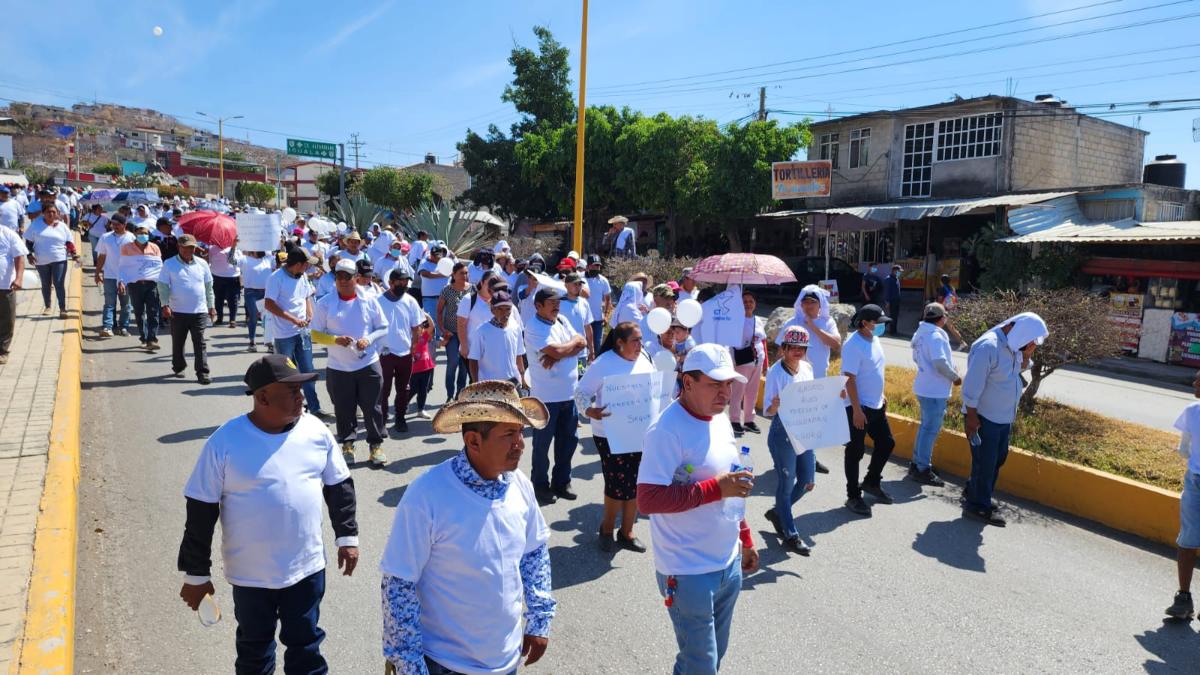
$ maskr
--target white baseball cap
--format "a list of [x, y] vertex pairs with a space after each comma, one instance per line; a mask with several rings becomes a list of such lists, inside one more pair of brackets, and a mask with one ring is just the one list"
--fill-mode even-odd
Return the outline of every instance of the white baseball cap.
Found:
[[682, 367], [682, 372], [698, 371], [715, 380], [720, 381], [736, 380], [741, 383], [747, 382], [745, 377], [739, 374], [736, 370], [728, 347], [711, 343], [705, 343], [695, 347], [688, 352]]
[[335, 272], [345, 272], [353, 275], [357, 274], [357, 269], [354, 261], [347, 259], [339, 259], [335, 267]]

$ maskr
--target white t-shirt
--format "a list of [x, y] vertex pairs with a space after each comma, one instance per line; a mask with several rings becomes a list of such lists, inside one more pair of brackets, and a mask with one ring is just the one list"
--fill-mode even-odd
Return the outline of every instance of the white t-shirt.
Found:
[[948, 399], [952, 391], [953, 381], [946, 378], [934, 364], [938, 361], [946, 361], [953, 369], [952, 350], [947, 333], [941, 327], [922, 321], [911, 341], [912, 355], [918, 369], [911, 389], [916, 396], [940, 399]]
[[274, 272], [272, 256], [269, 255], [259, 258], [244, 254], [238, 254], [237, 266], [242, 279], [243, 288], [256, 289], [265, 289], [268, 279]]
[[93, 214], [89, 213], [82, 218], [89, 224], [88, 235], [97, 239], [97, 240], [107, 232], [106, 227], [109, 221], [108, 217], [103, 214]]
[[[456, 317], [467, 319], [467, 344], [468, 350], [474, 334], [478, 327], [491, 321], [493, 317], [488, 300], [476, 299], [475, 293], [471, 293], [461, 298], [457, 308]], [[510, 317], [510, 321], [514, 322], [523, 327], [523, 322], [518, 312], [513, 312]]]
[[98, 253], [105, 256], [102, 272], [106, 278], [117, 279], [121, 254], [119, 249], [126, 244], [134, 242], [134, 235], [127, 231], [120, 235], [114, 230], [104, 234], [97, 243]]
[[[884, 403], [885, 357], [881, 343], [876, 337], [864, 338], [855, 330], [842, 346], [842, 360], [841, 373], [845, 375], [854, 374], [859, 401], [861, 406], [874, 409], [882, 408]], [[846, 407], [852, 406], [848, 396], [845, 402]]]
[[332, 253], [337, 256], [339, 260], [348, 260], [356, 263], [360, 260], [367, 259], [368, 257], [365, 250], [361, 249], [356, 253], [352, 253], [345, 249], [338, 249]]
[[521, 376], [516, 364], [516, 357], [526, 354], [520, 323], [510, 318], [505, 328], [499, 328], [489, 321], [477, 329], [469, 349], [468, 358], [478, 361], [478, 375], [480, 380], [494, 379], [499, 380], [517, 379]]
[[214, 246], [209, 251], [208, 262], [213, 275], [217, 277], [232, 278], [236, 278], [240, 276], [240, 272], [235, 264], [231, 263], [229, 259], [230, 248], [223, 248], [219, 249]]
[[168, 286], [170, 290], [168, 304], [172, 312], [192, 314], [207, 313], [208, 309], [206, 287], [212, 284], [212, 274], [206, 261], [196, 256], [191, 264], [185, 264], [178, 255], [170, 258], [164, 262], [159, 282]]
[[10, 290], [16, 275], [15, 260], [27, 255], [28, 251], [22, 238], [15, 230], [0, 227], [0, 290]]
[[1188, 471], [1200, 475], [1200, 402], [1193, 402], [1182, 411], [1179, 417], [1174, 423], [1174, 427], [1190, 438], [1190, 444], [1188, 462]]
[[[590, 329], [589, 325], [595, 320], [588, 300], [580, 297], [573, 300], [563, 297], [560, 304], [560, 316], [568, 320], [577, 333], [587, 336]], [[599, 349], [599, 345], [594, 345], [595, 349]]]
[[602, 275], [598, 275], [594, 277], [584, 276], [585, 282], [589, 290], [589, 294], [588, 301], [594, 321], [599, 321], [603, 319], [604, 313], [604, 296], [611, 296], [611, 283]]
[[410, 266], [417, 267], [424, 260], [429, 249], [428, 241], [416, 240], [411, 243], [411, 247], [407, 257]]
[[0, 226], [6, 227], [14, 231], [18, 230], [21, 217], [24, 211], [17, 199], [11, 198], [0, 204]]
[[453, 472], [450, 459], [438, 465], [411, 483], [400, 500], [380, 566], [383, 573], [414, 583], [420, 604], [420, 630], [424, 654], [446, 668], [463, 673], [507, 673], [517, 669], [523, 637], [522, 607], [524, 591], [519, 574], [520, 558], [548, 542], [549, 530], [537, 505], [531, 481], [518, 470], [507, 474], [511, 482], [502, 500], [488, 500], [467, 488]]
[[[482, 278], [483, 274], [487, 271], [487, 268], [479, 266], [474, 263], [470, 263], [467, 268], [468, 272], [468, 283], [472, 285], [477, 285]], [[492, 270], [498, 274], [503, 275], [503, 270], [497, 265], [493, 265]]]
[[[630, 240], [635, 237], [633, 228], [625, 227], [618, 233], [616, 241], [616, 248], [623, 251], [628, 246], [632, 246], [635, 242]], [[631, 252], [635, 252], [636, 248], [631, 248]]]
[[321, 518], [324, 510], [323, 487], [340, 483], [351, 476], [333, 435], [319, 419], [305, 413], [288, 433], [270, 434], [258, 429], [245, 414], [223, 424], [206, 442], [183, 492], [186, 497], [209, 503], [219, 503], [224, 566], [227, 580], [234, 585], [274, 589], [285, 588], [325, 568]]
[[[700, 482], [729, 471], [738, 460], [738, 448], [728, 416], [720, 414], [707, 421], [694, 417], [677, 400], [664, 410], [645, 435], [643, 452], [637, 482], [665, 486], [675, 483], [678, 476], [687, 476], [690, 483]], [[727, 519], [722, 512], [722, 500], [717, 500], [683, 512], [650, 515], [651, 529], [656, 571], [665, 575], [684, 575], [703, 574], [722, 570], [729, 566], [740, 552], [739, 523]], [[693, 468], [689, 474], [684, 468], [689, 465]]]
[[[438, 297], [443, 289], [449, 282], [449, 277], [431, 278], [421, 277], [421, 293], [423, 297]], [[429, 260], [425, 260], [419, 264], [418, 274], [423, 271], [433, 273], [437, 271], [437, 265]]]
[[[603, 386], [605, 378], [626, 375], [652, 373], [655, 369], [650, 359], [645, 352], [640, 352], [636, 360], [630, 361], [621, 356], [613, 349], [598, 356], [579, 379], [575, 392], [575, 398], [579, 412], [582, 416], [588, 407], [601, 407], [605, 405], [603, 399]], [[593, 436], [605, 437], [603, 421], [589, 418]]]
[[[302, 275], [298, 278], [294, 278], [283, 268], [279, 268], [268, 277], [265, 288], [264, 299], [271, 299], [283, 310], [289, 314], [302, 320], [312, 318], [307, 316], [307, 300], [313, 293], [313, 288], [306, 275]], [[300, 328], [267, 310], [265, 314], [270, 325], [272, 337], [276, 339], [288, 338], [299, 334]]]
[[312, 256], [321, 258], [323, 267], [328, 267], [328, 257], [330, 248], [328, 244], [320, 241], [314, 242], [306, 240], [301, 243], [301, 247]]
[[525, 327], [525, 352], [528, 356], [528, 369], [530, 377], [531, 395], [546, 403], [567, 401], [572, 399], [578, 376], [578, 358], [561, 358], [549, 369], [544, 368], [540, 360], [541, 351], [549, 345], [560, 345], [569, 341], [579, 334], [566, 319], [560, 316], [553, 324], [548, 324], [536, 315]]
[[389, 282], [389, 277], [392, 270], [398, 268], [407, 272], [411, 280], [415, 276], [406, 259], [402, 256], [395, 258], [385, 255], [384, 254], [375, 265], [375, 273], [380, 279], [386, 288]]
[[781, 393], [786, 387], [795, 382], [810, 381], [814, 379], [811, 365], [803, 360], [799, 361], [797, 371], [794, 375], [785, 370], [782, 358], [769, 368], [765, 380], [763, 402], [764, 410], [763, 415], [768, 416], [765, 410], [771, 406], [773, 399]]
[[55, 225], [42, 228], [32, 236], [33, 250], [38, 266], [68, 260], [67, 243], [73, 241], [72, 232], [65, 223], [60, 221]]
[[423, 310], [414, 298], [409, 293], [405, 292], [400, 295], [399, 299], [394, 301], [389, 298], [387, 293], [382, 294], [377, 300], [389, 324], [389, 328], [383, 342], [383, 347], [387, 353], [400, 357], [410, 354], [412, 345], [412, 330], [422, 324], [425, 316]]
[[[343, 301], [336, 291], [316, 301], [314, 308], [314, 316], [311, 326], [315, 330], [335, 336], [348, 336], [357, 339], [366, 338], [372, 333], [388, 327], [388, 322], [377, 300], [358, 295], [350, 301]], [[362, 353], [353, 346], [329, 345], [327, 368], [345, 372], [355, 372], [379, 361], [378, 342], [373, 340]]]
[[[827, 377], [831, 354], [830, 348], [813, 333], [802, 317], [792, 317], [779, 331], [775, 339], [776, 345], [782, 345], [783, 336], [787, 328], [791, 326], [800, 326], [809, 332], [809, 344], [806, 359], [812, 366], [814, 378], [819, 379]], [[833, 335], [838, 335], [837, 323], [830, 317], [819, 317], [812, 320], [814, 325], [824, 331]]]

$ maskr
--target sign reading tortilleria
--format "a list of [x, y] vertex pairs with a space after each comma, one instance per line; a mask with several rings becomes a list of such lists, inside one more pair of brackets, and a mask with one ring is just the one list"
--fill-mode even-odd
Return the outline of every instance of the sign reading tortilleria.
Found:
[[287, 154], [295, 156], [301, 156], [314, 157], [332, 160], [336, 160], [336, 145], [331, 143], [326, 143], [293, 139], [287, 139], [286, 144], [287, 150]]
[[809, 197], [823, 197], [831, 195], [831, 182], [832, 168], [830, 160], [816, 160], [814, 161], [801, 161], [773, 162], [772, 167], [772, 197], [777, 200], [794, 199]]

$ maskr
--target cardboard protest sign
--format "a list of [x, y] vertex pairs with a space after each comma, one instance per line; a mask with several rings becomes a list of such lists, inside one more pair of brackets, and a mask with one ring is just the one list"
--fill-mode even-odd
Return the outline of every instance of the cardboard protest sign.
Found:
[[675, 378], [674, 373], [655, 372], [611, 377], [605, 378], [600, 399], [610, 416], [604, 418], [604, 429], [612, 454], [623, 454], [642, 451], [645, 432], [672, 400]]
[[777, 412], [797, 453], [812, 449], [842, 445], [849, 441], [849, 425], [845, 411], [845, 402], [840, 396], [847, 378], [843, 376], [832, 376], [821, 379], [792, 383], [779, 394], [780, 404]]
[[252, 251], [271, 252], [279, 249], [282, 221], [280, 213], [261, 214], [253, 213], [237, 213], [236, 218], [238, 237], [238, 248], [243, 251]]
[[724, 291], [702, 304], [703, 317], [697, 329], [698, 333], [697, 342], [713, 343], [731, 347], [741, 347], [743, 333], [745, 314], [741, 296], [741, 285], [731, 285]]

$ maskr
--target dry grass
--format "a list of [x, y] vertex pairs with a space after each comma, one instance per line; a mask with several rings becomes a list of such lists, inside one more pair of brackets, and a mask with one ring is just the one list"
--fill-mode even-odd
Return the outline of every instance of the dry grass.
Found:
[[[1175, 491], [1181, 491], [1186, 462], [1176, 451], [1179, 435], [1140, 425], [1117, 420], [1091, 412], [1040, 398], [1036, 412], [1031, 416], [1019, 416], [1013, 430], [1012, 445], [1034, 453], [1067, 461]], [[915, 419], [920, 419], [919, 403], [911, 391], [915, 370], [896, 367], [887, 367], [886, 390], [889, 411]], [[961, 400], [956, 387], [949, 404], [945, 427], [962, 432]]]

